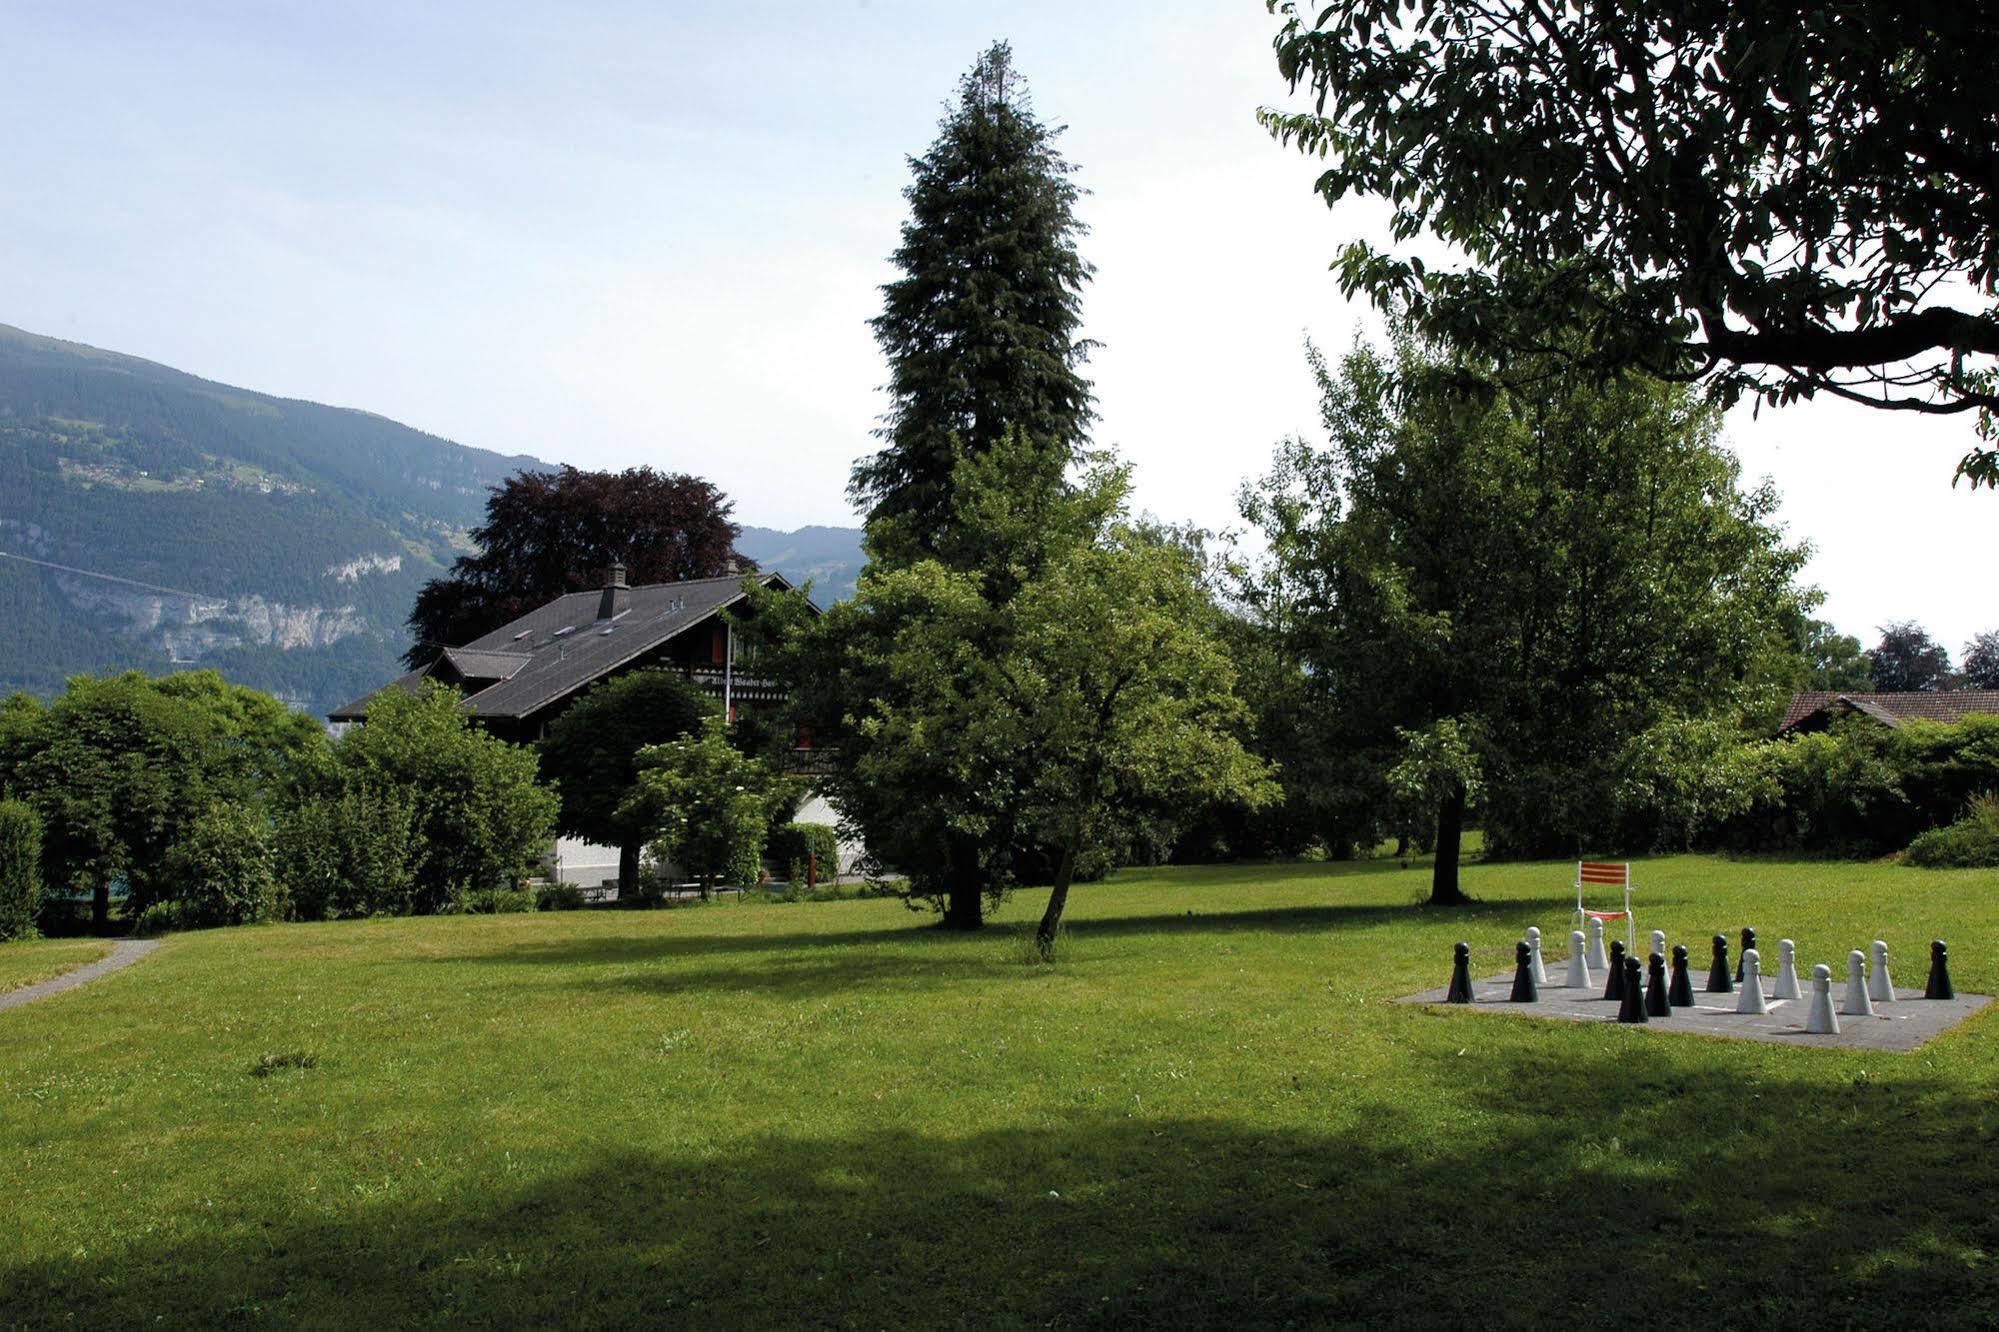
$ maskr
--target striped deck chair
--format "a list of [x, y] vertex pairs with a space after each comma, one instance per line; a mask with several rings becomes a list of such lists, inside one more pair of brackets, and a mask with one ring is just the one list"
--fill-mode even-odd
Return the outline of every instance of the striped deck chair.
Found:
[[[1586, 920], [1592, 918], [1602, 921], [1624, 919], [1627, 923], [1627, 955], [1637, 957], [1637, 935], [1632, 905], [1632, 885], [1629, 864], [1579, 861], [1574, 885], [1578, 894], [1573, 929], [1584, 929]], [[1613, 888], [1622, 890], [1622, 910], [1597, 909], [1590, 907], [1585, 900], [1585, 894], [1589, 889]]]

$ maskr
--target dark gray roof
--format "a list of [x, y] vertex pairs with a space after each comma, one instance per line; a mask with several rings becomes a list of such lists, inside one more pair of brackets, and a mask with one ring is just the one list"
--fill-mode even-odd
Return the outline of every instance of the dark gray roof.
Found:
[[[745, 577], [786, 590], [792, 585], [779, 574], [769, 572], [621, 588], [618, 613], [609, 620], [597, 619], [604, 595], [601, 589], [564, 595], [461, 647], [448, 649], [433, 666], [401, 676], [387, 687], [414, 691], [437, 666], [448, 659], [465, 679], [497, 681], [466, 696], [465, 707], [484, 718], [525, 718], [655, 649], [743, 599]], [[329, 713], [333, 722], [361, 720], [374, 693]]]

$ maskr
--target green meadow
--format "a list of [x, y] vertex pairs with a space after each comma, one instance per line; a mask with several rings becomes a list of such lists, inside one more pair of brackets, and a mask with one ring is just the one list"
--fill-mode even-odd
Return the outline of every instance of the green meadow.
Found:
[[[563, 1325], [662, 1321], [707, 1327], [1320, 1323], [1541, 1325], [1991, 1322], [1997, 1308], [1999, 1030], [1988, 1012], [1915, 1054], [1845, 1053], [1401, 1006], [1393, 997], [1446, 982], [1452, 942], [1471, 941], [1477, 975], [1505, 970], [1527, 924], [1566, 937], [1572, 865], [1470, 866], [1471, 908], [1425, 907], [1426, 872], [1381, 862], [1132, 871], [1076, 891], [1057, 964], [1034, 965], [1023, 942], [1042, 894], [1020, 893], [982, 936], [949, 936], [882, 900], [252, 927], [177, 935], [132, 969], [0, 1016], [0, 1322], [27, 1324]], [[1930, 872], [1889, 865], [1679, 857], [1640, 862], [1639, 926], [1693, 945], [1745, 925], [1796, 940], [1807, 965], [1885, 937], [1905, 985], [1920, 984], [1929, 938], [1949, 938], [1960, 991], [1999, 986], [1999, 883], [1990, 871]], [[0, 946], [0, 986], [35, 966], [58, 945]]]
[[38, 983], [97, 960], [112, 951], [110, 942], [98, 939], [58, 938], [25, 940], [0, 943], [0, 994]]

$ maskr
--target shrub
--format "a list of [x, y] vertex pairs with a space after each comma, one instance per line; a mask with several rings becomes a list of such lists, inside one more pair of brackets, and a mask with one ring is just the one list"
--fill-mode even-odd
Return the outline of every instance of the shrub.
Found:
[[504, 914], [533, 912], [536, 908], [535, 893], [529, 889], [480, 888], [462, 890], [452, 896], [449, 909], [454, 914]]
[[327, 797], [302, 801], [280, 817], [277, 840], [277, 863], [295, 918], [310, 920], [410, 913], [415, 889], [415, 810], [402, 792], [394, 789], [376, 790], [363, 787]]
[[802, 886], [808, 879], [808, 863], [816, 860], [818, 880], [822, 882], [834, 880], [839, 876], [839, 844], [835, 828], [823, 824], [788, 822], [773, 828], [767, 847], [767, 858], [789, 882]]
[[167, 853], [161, 874], [158, 901], [179, 907], [179, 927], [239, 924], [280, 915], [281, 899], [273, 869], [271, 849], [263, 821], [253, 812], [240, 806], [217, 805], [198, 817]]
[[1967, 803], [1964, 818], [1945, 827], [1933, 829], [1918, 836], [1909, 844], [1907, 858], [1911, 863], [1928, 868], [1975, 868], [1999, 866], [1999, 792], [1987, 791], [1971, 798]]
[[134, 925], [134, 933], [141, 937], [152, 937], [184, 929], [198, 927], [201, 923], [189, 909], [188, 904], [180, 901], [158, 901], [140, 911]]
[[43, 888], [40, 871], [42, 840], [42, 821], [34, 809], [23, 801], [0, 800], [0, 940], [33, 936], [43, 905]]
[[535, 906], [537, 910], [548, 911], [575, 910], [581, 909], [587, 904], [582, 890], [578, 885], [561, 882], [551, 882], [539, 885], [535, 891]]

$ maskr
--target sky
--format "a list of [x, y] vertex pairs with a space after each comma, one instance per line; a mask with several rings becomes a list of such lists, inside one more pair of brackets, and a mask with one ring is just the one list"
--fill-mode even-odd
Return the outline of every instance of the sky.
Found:
[[[590, 467], [651, 466], [706, 475], [736, 499], [738, 520], [770, 527], [856, 523], [844, 482], [882, 410], [885, 369], [868, 329], [904, 214], [906, 158], [927, 148], [960, 75], [991, 40], [1004, 37], [1083, 185], [1084, 255], [1097, 269], [1084, 300], [1100, 419], [1095, 436], [1133, 461], [1142, 508], [1219, 530], [1237, 524], [1234, 496], [1286, 435], [1313, 435], [1317, 402], [1301, 351], [1307, 336], [1336, 351], [1380, 326], [1370, 309], [1343, 300], [1327, 264], [1344, 241], [1379, 234], [1379, 207], [1319, 201], [1312, 162], [1269, 141], [1253, 116], [1288, 95], [1269, 48], [1277, 24], [1259, 0], [1166, 0], [580, 4], [109, 4], [0, 0], [0, 122], [13, 128], [0, 155], [0, 322], [147, 358], [232, 385], [373, 411], [469, 445]], [[1749, 475], [1775, 481], [1789, 538], [1810, 543], [1823, 616], [1866, 643], [1890, 620], [1917, 619], [1952, 650], [1999, 621], [1990, 572], [1999, 496], [1949, 485], [1971, 424], [1823, 403], [1732, 414], [1727, 435]]]

